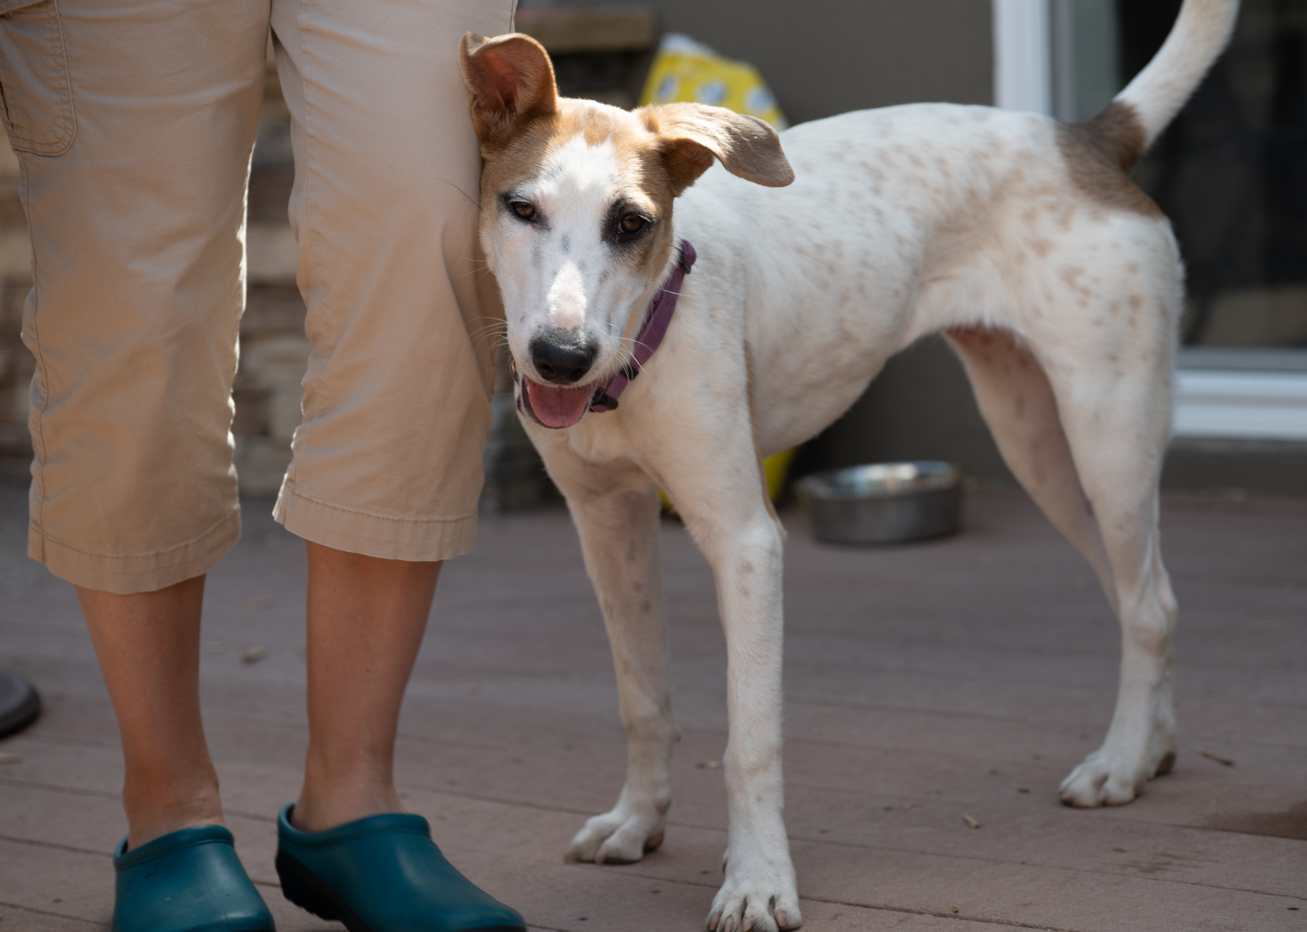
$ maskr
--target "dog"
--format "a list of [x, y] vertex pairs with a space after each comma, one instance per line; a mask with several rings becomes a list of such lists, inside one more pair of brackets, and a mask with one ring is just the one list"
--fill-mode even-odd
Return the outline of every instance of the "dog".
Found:
[[671, 711], [665, 612], [657, 550], [658, 488], [666, 490], [714, 572], [728, 655], [729, 741], [723, 758], [730, 819], [723, 881], [706, 919], [709, 930], [794, 929], [802, 920], [782, 813], [782, 528], [768, 497], [760, 460], [815, 436], [855, 402], [890, 355], [930, 333], [944, 333], [961, 358], [989, 426], [1012, 473], [1094, 569], [1121, 625], [1123, 649], [1118, 701], [1105, 741], [1060, 784], [1061, 799], [1081, 808], [1128, 803], [1175, 761], [1176, 733], [1171, 681], [1177, 605], [1158, 548], [1158, 481], [1170, 427], [1172, 369], [1184, 274], [1170, 224], [1128, 174], [1180, 108], [1230, 39], [1238, 0], [1187, 0], [1159, 54], [1110, 105], [1085, 123], [1068, 126], [1039, 115], [972, 106], [923, 104], [846, 114], [777, 133], [761, 120], [698, 104], [651, 106], [629, 112], [588, 101], [559, 98], [549, 57], [537, 42], [520, 34], [462, 39], [461, 61], [483, 159], [480, 241], [502, 295], [520, 417], [574, 518], [612, 645], [628, 748], [627, 780], [612, 811], [590, 818], [571, 841], [570, 860], [632, 863], [660, 845], [671, 800], [670, 757], [677, 734]]

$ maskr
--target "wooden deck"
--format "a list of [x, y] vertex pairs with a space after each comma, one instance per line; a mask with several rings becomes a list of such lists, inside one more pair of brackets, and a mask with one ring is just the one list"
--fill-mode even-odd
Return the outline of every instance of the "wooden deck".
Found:
[[[1166, 499], [1163, 545], [1182, 605], [1177, 684], [1182, 743], [1177, 769], [1127, 808], [1076, 812], [1057, 803], [1057, 782], [1102, 737], [1114, 699], [1118, 634], [1088, 569], [1017, 491], [972, 493], [964, 533], [948, 541], [886, 550], [836, 549], [811, 543], [800, 514], [787, 514], [787, 813], [807, 930], [1307, 930], [1307, 501]], [[403, 716], [398, 771], [407, 806], [432, 820], [438, 842], [470, 876], [524, 913], [533, 928], [574, 932], [699, 930], [720, 874], [726, 813], [719, 762], [725, 741], [723, 645], [708, 568], [677, 524], [663, 528], [674, 653], [675, 705], [684, 736], [675, 764], [677, 798], [664, 848], [641, 863], [617, 868], [563, 864], [561, 853], [584, 817], [609, 807], [623, 779], [624, 746], [607, 643], [566, 513], [547, 511], [485, 520], [476, 552], [448, 565]], [[17, 763], [0, 763], [0, 932], [67, 932], [106, 927], [112, 906], [111, 849], [126, 829], [117, 798], [122, 769], [113, 716], [71, 588], [24, 559], [24, 491], [0, 487], [0, 662], [14, 665], [42, 689], [47, 711], [31, 729], [0, 744]], [[238, 848], [284, 932], [333, 928], [282, 900], [273, 869], [275, 811], [296, 795], [305, 744], [302, 545], [266, 518], [266, 501], [247, 506], [245, 541], [209, 578], [202, 663], [206, 723]], [[267, 648], [261, 662], [241, 661], [252, 647]]]

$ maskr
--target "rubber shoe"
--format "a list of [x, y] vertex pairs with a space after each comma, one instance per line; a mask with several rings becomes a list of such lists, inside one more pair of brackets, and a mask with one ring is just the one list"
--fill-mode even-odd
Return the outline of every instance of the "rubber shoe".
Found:
[[276, 865], [285, 898], [320, 918], [340, 921], [352, 932], [526, 932], [522, 916], [472, 884], [445, 859], [432, 839], [427, 819], [413, 814], [380, 814], [317, 833], [302, 832], [289, 823], [293, 805], [282, 808], [278, 821], [279, 844]]
[[201, 825], [166, 834], [138, 848], [127, 851], [128, 838], [124, 838], [116, 848], [113, 860], [116, 876], [116, 893], [111, 932], [276, 932], [272, 917], [237, 857], [231, 832], [219, 825]]

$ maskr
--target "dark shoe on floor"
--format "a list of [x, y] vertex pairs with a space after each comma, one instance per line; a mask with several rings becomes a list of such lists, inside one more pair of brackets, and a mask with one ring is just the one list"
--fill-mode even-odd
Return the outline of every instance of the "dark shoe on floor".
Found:
[[39, 715], [41, 708], [40, 698], [35, 689], [23, 678], [9, 671], [0, 670], [0, 738], [20, 730], [29, 724]]
[[352, 932], [525, 932], [523, 917], [472, 884], [445, 859], [431, 838], [428, 820], [413, 814], [383, 814], [315, 833], [303, 832], [290, 825], [291, 804], [279, 812], [279, 844], [276, 866], [286, 898], [321, 918], [341, 921]]
[[129, 851], [126, 837], [117, 847], [113, 861], [116, 874], [116, 896], [111, 932], [275, 932], [272, 916], [237, 858], [232, 833], [220, 825], [201, 825], [170, 833]]

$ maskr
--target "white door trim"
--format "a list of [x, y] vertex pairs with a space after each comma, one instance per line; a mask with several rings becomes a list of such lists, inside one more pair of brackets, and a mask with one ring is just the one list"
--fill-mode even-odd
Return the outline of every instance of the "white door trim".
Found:
[[1290, 441], [1307, 442], [1307, 372], [1265, 372], [1183, 368], [1176, 371], [1173, 433], [1174, 437]]
[[993, 0], [994, 98], [996, 107], [1053, 115], [1052, 69], [1050, 64], [1051, 36], [1049, 0]]

